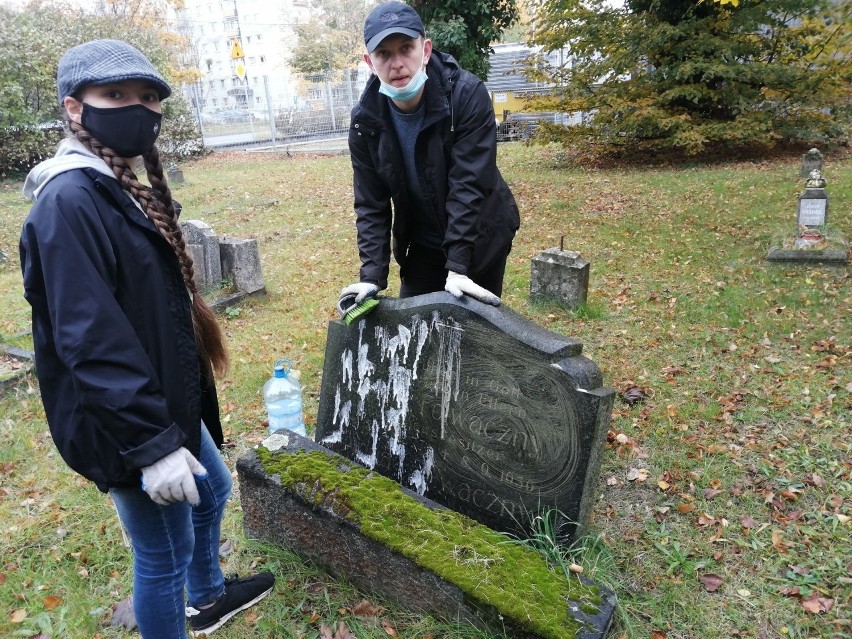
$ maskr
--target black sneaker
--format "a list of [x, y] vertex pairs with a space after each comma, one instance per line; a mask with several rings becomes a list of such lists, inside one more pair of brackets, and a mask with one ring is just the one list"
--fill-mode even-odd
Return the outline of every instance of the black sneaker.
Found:
[[274, 576], [268, 572], [263, 572], [248, 578], [240, 579], [236, 576], [225, 580], [225, 593], [216, 603], [207, 609], [186, 608], [186, 613], [189, 618], [191, 633], [193, 637], [208, 636], [225, 624], [229, 619], [239, 612], [247, 609], [266, 597], [272, 590], [274, 583]]

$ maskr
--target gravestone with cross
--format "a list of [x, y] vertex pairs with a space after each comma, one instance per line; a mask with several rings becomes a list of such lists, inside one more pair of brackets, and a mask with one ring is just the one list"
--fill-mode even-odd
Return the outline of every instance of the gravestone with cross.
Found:
[[615, 391], [602, 386], [599, 368], [582, 354], [581, 343], [543, 329], [506, 308], [488, 306], [466, 297], [457, 299], [443, 292], [406, 299], [382, 299], [378, 307], [351, 326], [335, 320], [329, 326], [315, 441], [392, 479], [417, 493], [503, 532], [530, 533], [529, 521], [542, 511], [559, 511], [562, 540], [572, 539], [589, 520]]

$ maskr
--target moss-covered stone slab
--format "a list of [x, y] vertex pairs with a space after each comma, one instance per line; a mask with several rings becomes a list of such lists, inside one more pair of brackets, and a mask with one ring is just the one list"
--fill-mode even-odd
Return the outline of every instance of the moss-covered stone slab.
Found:
[[469, 623], [520, 638], [565, 639], [603, 638], [610, 624], [616, 596], [601, 587], [549, 567], [540, 554], [471, 519], [404, 488], [396, 482], [294, 434], [272, 436], [266, 443], [275, 453], [262, 446], [242, 457], [237, 464], [246, 535], [285, 546], [337, 577], [344, 578], [364, 590], [397, 602], [408, 609]]

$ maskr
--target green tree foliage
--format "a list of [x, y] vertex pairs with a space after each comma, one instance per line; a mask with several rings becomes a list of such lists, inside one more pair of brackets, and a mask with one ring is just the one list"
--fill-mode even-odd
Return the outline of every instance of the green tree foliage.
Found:
[[321, 74], [329, 70], [354, 69], [362, 59], [364, 50], [363, 27], [366, 16], [375, 4], [374, 0], [314, 0], [313, 6], [318, 13], [306, 23], [297, 28], [298, 44], [293, 54], [291, 65], [294, 70], [306, 74]]
[[172, 97], [164, 103], [164, 126], [159, 145], [166, 155], [176, 158], [199, 153], [203, 148], [196, 125], [179, 90], [183, 73], [176, 61], [186, 45], [185, 40], [168, 30], [165, 20], [165, 0], [103, 0], [92, 13], [81, 12], [78, 6], [57, 0], [36, 0], [18, 9], [0, 6], [0, 148], [4, 149], [0, 161], [0, 175], [23, 172], [52, 154], [63, 133], [57, 124], [62, 116], [57, 94], [55, 74], [59, 58], [68, 48], [93, 39], [112, 38], [124, 40], [142, 50], [169, 81], [174, 90]]
[[411, 0], [407, 2], [418, 12], [424, 23], [427, 35], [432, 39], [435, 47], [454, 56], [462, 67], [486, 80], [489, 68], [488, 57], [491, 44], [500, 40], [501, 34], [518, 20], [519, 14], [516, 0]]
[[847, 135], [850, 121], [850, 58], [849, 3], [825, 0], [628, 0], [623, 8], [602, 0], [553, 0], [538, 3], [532, 42], [548, 52], [567, 47], [571, 52], [564, 66], [548, 66], [540, 56], [531, 77], [555, 84], [555, 92], [537, 103], [543, 110], [580, 111], [593, 114], [589, 125], [573, 127], [547, 126], [542, 132], [546, 137], [574, 144], [588, 140], [607, 150], [673, 150], [693, 154], [712, 149], [772, 146], [782, 142], [834, 142]]

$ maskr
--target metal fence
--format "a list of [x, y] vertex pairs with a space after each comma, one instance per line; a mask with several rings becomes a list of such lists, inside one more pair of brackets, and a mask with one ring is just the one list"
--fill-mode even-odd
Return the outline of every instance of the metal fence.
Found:
[[310, 76], [293, 76], [290, 83], [297, 88], [281, 105], [270, 99], [269, 78], [262, 77], [262, 88], [266, 98], [261, 105], [250, 106], [254, 93], [241, 95], [239, 86], [229, 92], [228, 107], [212, 107], [212, 99], [196, 98], [199, 94], [190, 88], [188, 95], [206, 147], [215, 150], [254, 150], [285, 151], [296, 150], [345, 151], [351, 111], [358, 100], [365, 81], [364, 74], [350, 73], [335, 73]]

